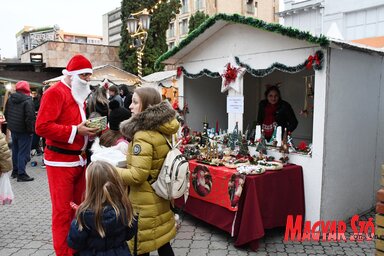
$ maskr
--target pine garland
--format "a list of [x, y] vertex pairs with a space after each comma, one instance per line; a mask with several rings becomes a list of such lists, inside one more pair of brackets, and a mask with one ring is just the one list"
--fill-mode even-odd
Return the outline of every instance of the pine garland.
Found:
[[[249, 66], [249, 65], [244, 63], [240, 61], [238, 57], [235, 57], [235, 60], [238, 65], [245, 68], [248, 73], [255, 77], [263, 77], [270, 74], [275, 70], [283, 71], [284, 72], [293, 74], [301, 71], [308, 67], [309, 60], [308, 59], [306, 60], [302, 63], [296, 66], [287, 66], [281, 63], [277, 63], [277, 62], [274, 63], [269, 67], [265, 69], [254, 69]], [[324, 58], [324, 56], [323, 52], [319, 50], [315, 53], [315, 57], [317, 54], [317, 56], [319, 63], [312, 63], [311, 67], [316, 70], [321, 70]]]
[[222, 76], [217, 72], [213, 72], [207, 69], [204, 69], [198, 73], [194, 74], [187, 72], [185, 68], [181, 66], [180, 68], [185, 77], [192, 79], [196, 79], [204, 75], [205, 75], [211, 78], [218, 78]]
[[[284, 72], [293, 74], [301, 71], [307, 68], [312, 68], [316, 70], [321, 70], [323, 65], [324, 57], [324, 53], [320, 50], [314, 54], [314, 59], [312, 63], [308, 63], [310, 62], [309, 58], [302, 63], [295, 66], [287, 66], [283, 64], [278, 62], [274, 63], [269, 67], [265, 69], [253, 69], [247, 64], [240, 61], [239, 57], [235, 56], [235, 60], [238, 65], [245, 68], [248, 73], [255, 77], [263, 77], [270, 74], [275, 70], [283, 71]], [[204, 69], [198, 73], [194, 74], [190, 73], [182, 66], [177, 68], [183, 73], [186, 78], [195, 79], [205, 75], [211, 78], [218, 78], [222, 76], [217, 72], [213, 72], [207, 69]]]
[[238, 14], [229, 15], [225, 14], [218, 14], [209, 18], [196, 29], [191, 32], [185, 39], [180, 42], [180, 44], [174, 47], [170, 50], [162, 55], [156, 60], [155, 65], [155, 69], [159, 68], [160, 63], [174, 55], [190, 43], [197, 37], [214, 24], [219, 20], [223, 20], [231, 22], [249, 25], [256, 28], [271, 32], [273, 32], [293, 38], [307, 41], [314, 44], [318, 44], [323, 47], [329, 45], [329, 40], [325, 36], [321, 35], [319, 37], [311, 35], [309, 32], [301, 31], [297, 29], [289, 27], [285, 27], [279, 24], [272, 23], [268, 23], [261, 20], [249, 17], [242, 16]]

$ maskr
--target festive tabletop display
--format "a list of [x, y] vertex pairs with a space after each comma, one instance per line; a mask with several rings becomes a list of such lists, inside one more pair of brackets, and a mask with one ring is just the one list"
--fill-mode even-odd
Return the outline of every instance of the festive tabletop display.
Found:
[[[200, 163], [216, 166], [224, 166], [232, 169], [236, 169], [238, 173], [246, 175], [255, 175], [262, 174], [266, 171], [272, 171], [281, 170], [285, 164], [287, 164], [289, 160], [288, 156], [290, 152], [297, 152], [303, 154], [311, 154], [311, 148], [303, 141], [296, 147], [292, 144], [292, 139], [289, 133], [285, 130], [281, 140], [278, 144], [275, 139], [268, 141], [264, 138], [263, 131], [258, 135], [259, 132], [256, 132], [257, 138], [247, 140], [248, 130], [243, 135], [238, 129], [237, 124], [231, 133], [227, 133], [217, 128], [209, 128], [209, 122], [203, 121], [203, 132], [198, 132], [194, 131], [190, 133], [190, 128], [186, 125], [182, 126], [180, 151], [190, 160], [193, 159]], [[267, 151], [274, 148], [282, 154], [278, 161], [272, 156], [268, 156]], [[256, 150], [256, 154], [251, 156], [249, 152], [248, 146], [255, 146]], [[281, 136], [281, 133], [276, 136]], [[249, 133], [254, 135], [255, 133]]]

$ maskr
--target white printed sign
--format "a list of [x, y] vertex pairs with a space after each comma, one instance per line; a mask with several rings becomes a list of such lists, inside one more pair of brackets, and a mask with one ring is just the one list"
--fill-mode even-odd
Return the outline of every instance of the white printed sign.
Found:
[[228, 96], [227, 99], [227, 113], [237, 113], [242, 114], [244, 111], [244, 97], [242, 96]]

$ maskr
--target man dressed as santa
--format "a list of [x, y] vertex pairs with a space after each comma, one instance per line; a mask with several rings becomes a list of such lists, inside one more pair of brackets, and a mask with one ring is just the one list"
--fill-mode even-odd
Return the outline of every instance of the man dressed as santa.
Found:
[[73, 255], [74, 251], [67, 246], [66, 239], [75, 212], [70, 206], [71, 201], [80, 205], [85, 186], [85, 175], [86, 157], [83, 153], [86, 147], [88, 140], [88, 136], [94, 136], [98, 128], [89, 128], [85, 126], [86, 117], [85, 110], [85, 100], [91, 92], [89, 86], [90, 77], [93, 73], [90, 61], [82, 55], [75, 55], [68, 63], [66, 69], [63, 70], [64, 78], [44, 92], [36, 122], [36, 133], [46, 139], [46, 147], [44, 153], [44, 162], [46, 166], [52, 205], [52, 222], [53, 244], [56, 255]]

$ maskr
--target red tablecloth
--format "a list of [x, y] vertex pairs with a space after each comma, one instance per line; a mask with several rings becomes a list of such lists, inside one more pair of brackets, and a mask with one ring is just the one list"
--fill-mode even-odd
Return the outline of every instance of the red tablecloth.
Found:
[[245, 180], [245, 176], [237, 173], [236, 169], [223, 168], [219, 166], [210, 166], [194, 161], [189, 161], [189, 168], [191, 173], [190, 178], [191, 189], [189, 191], [189, 196], [211, 203], [224, 207], [231, 211], [238, 211], [238, 203], [242, 190], [243, 185], [239, 184], [239, 179]]
[[[238, 211], [234, 212], [222, 207], [193, 197], [189, 197], [186, 205], [184, 211], [231, 234], [233, 229], [235, 238], [235, 246], [250, 246], [253, 250], [257, 250], [258, 246], [258, 239], [264, 236], [264, 230], [266, 229], [285, 226], [287, 215], [305, 215], [304, 188], [302, 167], [297, 165], [288, 165], [279, 171], [269, 171], [260, 175], [251, 175], [247, 176], [238, 206]], [[176, 206], [181, 207], [183, 204], [183, 198], [176, 201]], [[218, 167], [224, 169], [226, 167]]]

